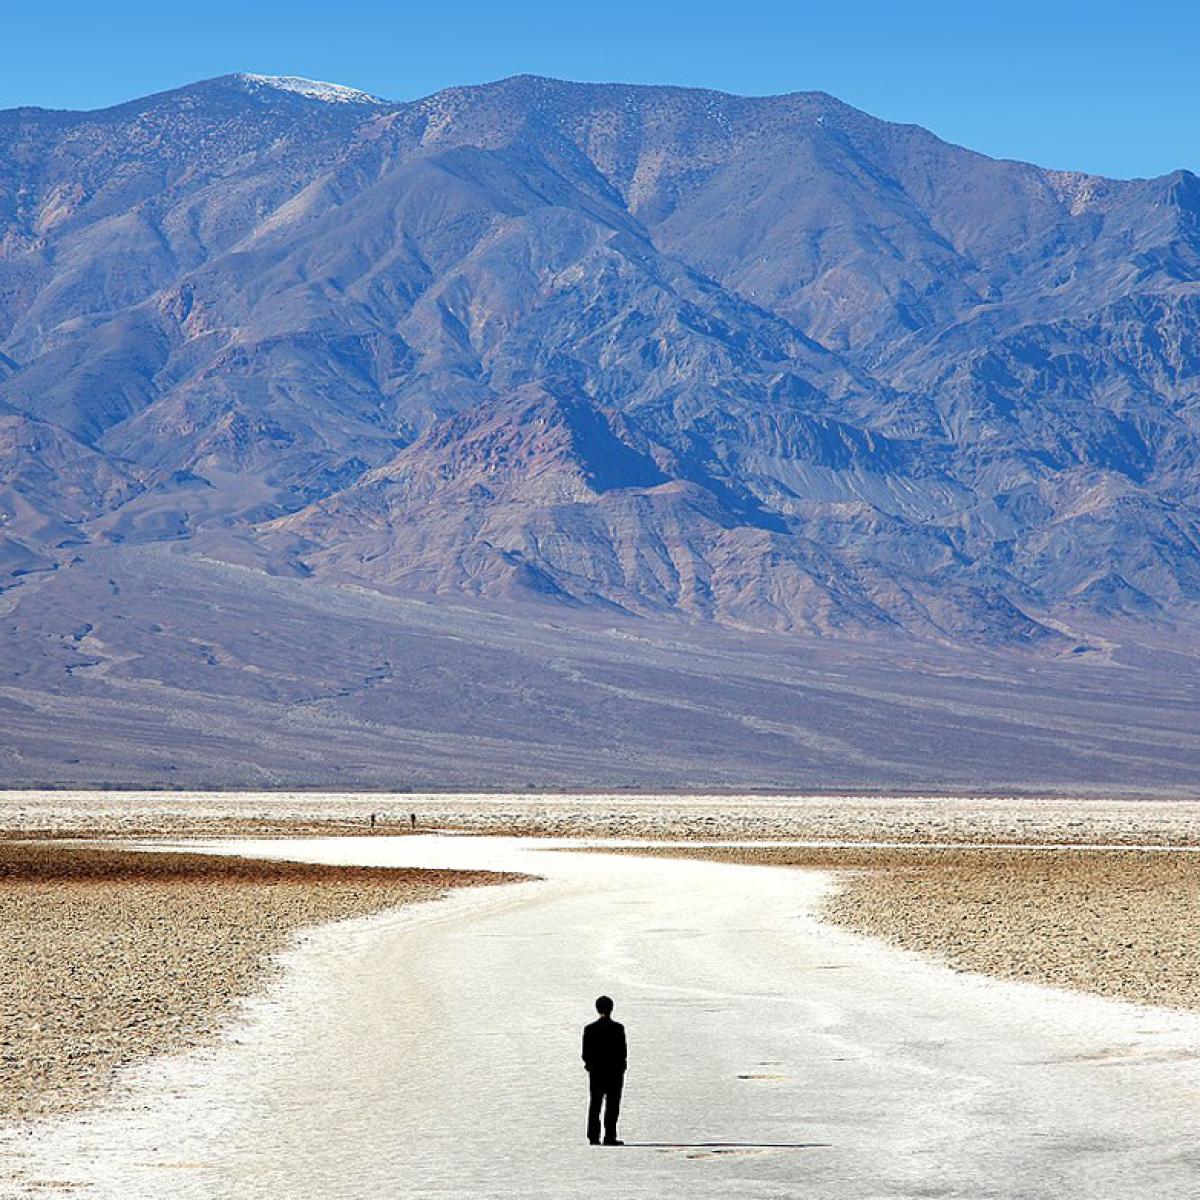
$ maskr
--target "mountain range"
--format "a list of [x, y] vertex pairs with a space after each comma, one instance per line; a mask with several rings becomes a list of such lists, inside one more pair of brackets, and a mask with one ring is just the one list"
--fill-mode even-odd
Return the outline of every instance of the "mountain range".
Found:
[[913, 126], [882, 122], [819, 92], [755, 98], [668, 87], [580, 84], [523, 76], [401, 103], [299, 78], [229, 75], [92, 113], [22, 108], [0, 113], [0, 605], [36, 618], [48, 593], [103, 567], [119, 589], [123, 563], [145, 563], [147, 548], [254, 578], [450, 603], [746, 631], [879, 645], [905, 642], [1059, 656], [1105, 654], [1115, 625], [1191, 644], [1200, 582], [1200, 179], [1187, 171], [1129, 182], [987, 158]]

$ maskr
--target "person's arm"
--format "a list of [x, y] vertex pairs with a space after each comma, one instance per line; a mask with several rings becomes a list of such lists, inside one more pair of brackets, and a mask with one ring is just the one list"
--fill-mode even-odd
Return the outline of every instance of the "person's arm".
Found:
[[590, 1056], [589, 1037], [590, 1031], [589, 1027], [585, 1026], [582, 1039], [582, 1059], [586, 1068], [590, 1070]]
[[619, 1044], [620, 1052], [620, 1061], [622, 1073], [627, 1069], [627, 1060], [628, 1058], [626, 1033], [623, 1025], [620, 1030]]

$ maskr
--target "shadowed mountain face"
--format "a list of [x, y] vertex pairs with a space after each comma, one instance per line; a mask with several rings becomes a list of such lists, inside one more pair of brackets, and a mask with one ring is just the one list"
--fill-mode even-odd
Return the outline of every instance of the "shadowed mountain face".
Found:
[[669, 88], [594, 86], [523, 77], [402, 104], [298, 81], [233, 75], [93, 114], [14, 110], [0, 116], [0, 588], [86, 558], [88, 547], [175, 540], [183, 552], [378, 590], [563, 604], [820, 634], [1069, 647], [1063, 623], [1086, 630], [1090, 619], [1180, 620], [1200, 597], [1200, 185], [1189, 172], [1127, 183], [987, 159], [912, 127], [883, 123], [818, 93], [754, 99]]

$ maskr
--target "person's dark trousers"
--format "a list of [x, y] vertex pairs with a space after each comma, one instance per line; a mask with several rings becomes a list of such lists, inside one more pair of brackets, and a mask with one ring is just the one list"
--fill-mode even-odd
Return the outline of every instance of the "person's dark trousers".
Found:
[[587, 1128], [587, 1135], [590, 1142], [600, 1141], [602, 1103], [604, 1110], [604, 1140], [610, 1142], [618, 1140], [617, 1128], [623, 1084], [623, 1073], [607, 1074], [591, 1072], [589, 1076], [589, 1104]]

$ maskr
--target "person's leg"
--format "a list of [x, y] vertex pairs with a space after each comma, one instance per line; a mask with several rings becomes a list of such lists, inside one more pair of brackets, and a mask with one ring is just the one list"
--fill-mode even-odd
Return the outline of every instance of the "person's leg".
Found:
[[604, 1096], [604, 1080], [594, 1073], [589, 1073], [588, 1079], [589, 1087], [589, 1101], [587, 1125], [587, 1135], [589, 1142], [595, 1143], [600, 1140], [601, 1120], [600, 1114], [602, 1101]]
[[614, 1142], [618, 1140], [617, 1126], [619, 1117], [623, 1084], [623, 1075], [617, 1075], [607, 1082], [605, 1101], [604, 1121], [606, 1142]]

